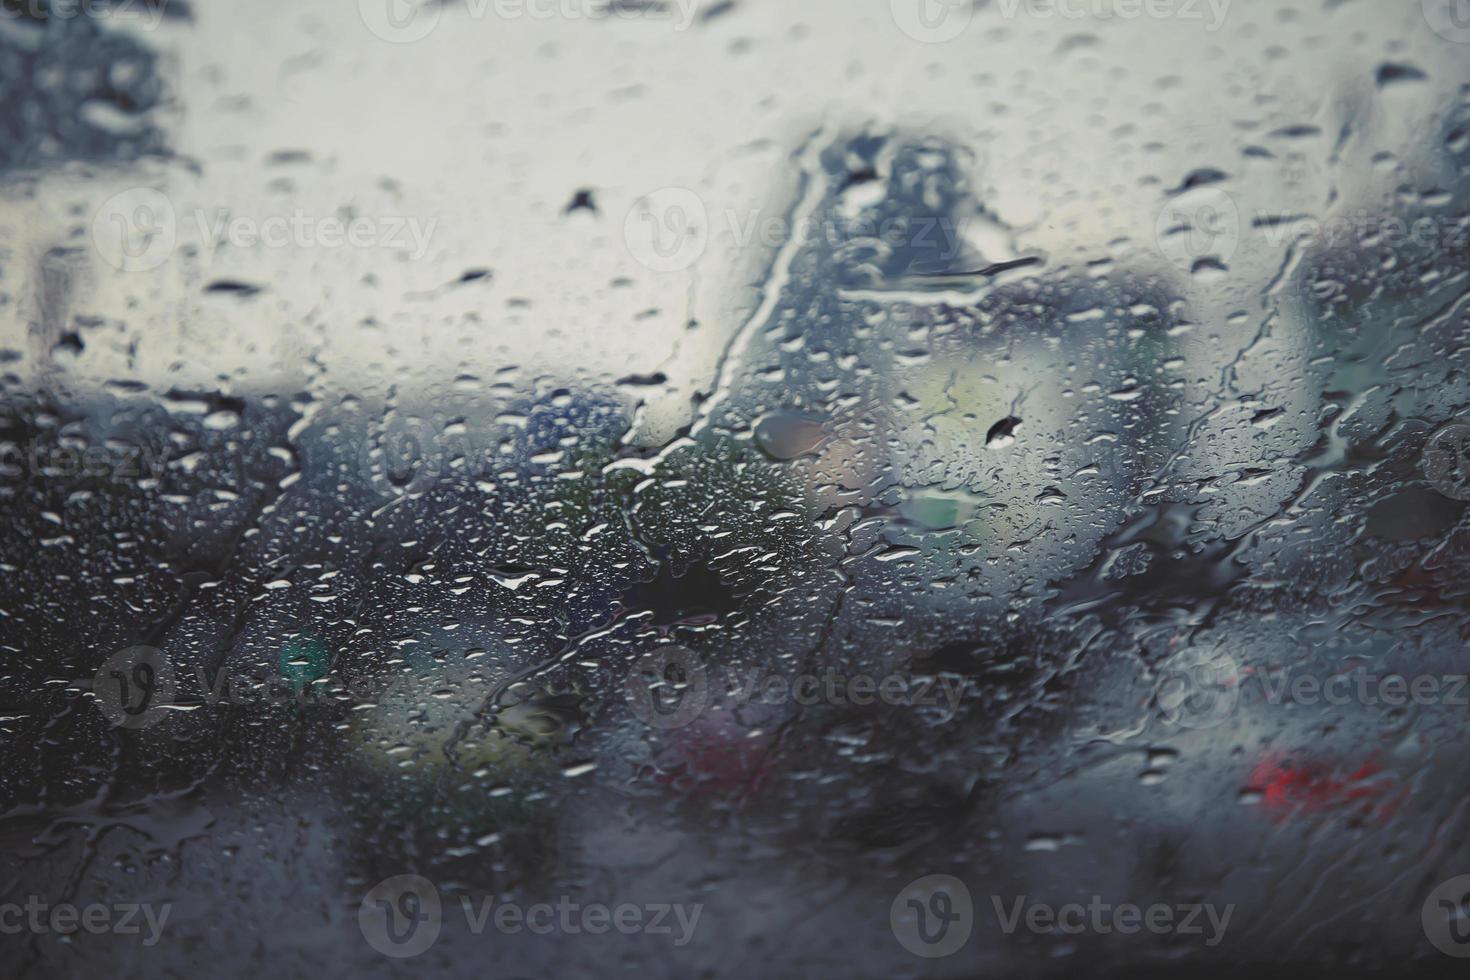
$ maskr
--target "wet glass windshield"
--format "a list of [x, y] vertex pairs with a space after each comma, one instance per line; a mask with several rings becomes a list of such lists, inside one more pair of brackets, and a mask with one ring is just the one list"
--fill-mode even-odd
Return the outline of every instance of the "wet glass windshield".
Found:
[[0, 951], [14, 976], [1200, 977], [1278, 968], [1331, 977], [1450, 975], [1470, 953], [1470, 823], [1463, 786], [1470, 636], [1470, 9], [1463, 0], [1286, 4], [1255, 0], [261, 0], [0, 0]]

